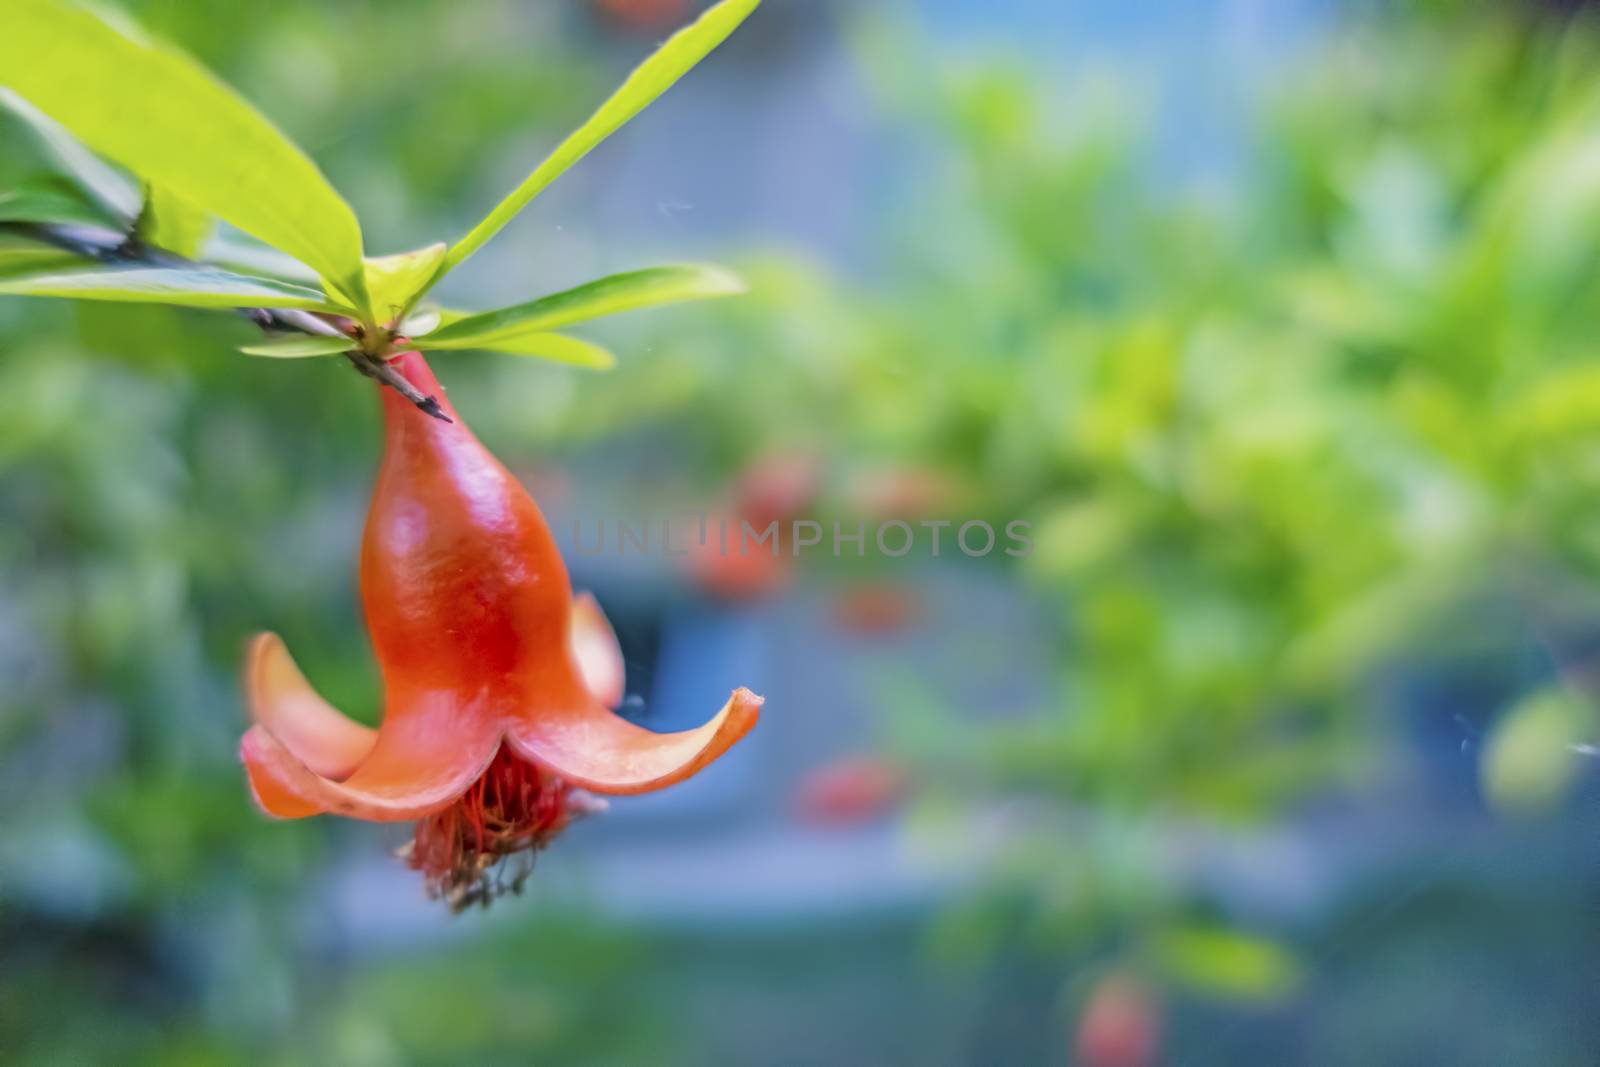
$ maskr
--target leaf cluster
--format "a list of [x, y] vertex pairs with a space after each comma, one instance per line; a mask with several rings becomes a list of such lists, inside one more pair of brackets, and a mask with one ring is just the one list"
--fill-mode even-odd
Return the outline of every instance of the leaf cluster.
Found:
[[[681, 264], [617, 274], [509, 307], [477, 313], [424, 305], [426, 294], [505, 226], [550, 184], [662, 94], [733, 32], [760, 0], [723, 0], [662, 44], [602, 105], [462, 238], [391, 255], [367, 255], [356, 215], [308, 156], [260, 112], [185, 54], [69, 0], [18, 0], [8, 6], [0, 50], [0, 104], [30, 126], [70, 182], [0, 193], [0, 230], [17, 239], [0, 248], [0, 293], [211, 308], [293, 309], [312, 317], [295, 319], [303, 336], [272, 338], [243, 348], [248, 355], [293, 358], [356, 352], [379, 359], [405, 347], [433, 350], [484, 349], [603, 369], [615, 364], [609, 351], [559, 329], [618, 312], [743, 292], [739, 279], [713, 266]], [[98, 231], [108, 261], [87, 266], [58, 250], [73, 247], [73, 227]], [[107, 228], [122, 240], [105, 242]]]

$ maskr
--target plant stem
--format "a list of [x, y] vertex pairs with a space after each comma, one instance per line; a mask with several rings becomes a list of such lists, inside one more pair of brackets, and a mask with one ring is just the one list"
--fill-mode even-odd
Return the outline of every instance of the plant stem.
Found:
[[[137, 264], [182, 269], [205, 268], [203, 264], [149, 245], [128, 234], [107, 228], [72, 224], [0, 221], [0, 233], [19, 236], [98, 263], [129, 265]], [[348, 333], [326, 317], [299, 309], [243, 307], [235, 310], [266, 332], [291, 332], [319, 336], [345, 337]], [[345, 353], [358, 371], [398, 391], [419, 409], [435, 418], [450, 421], [435, 398], [418, 390], [380, 358], [357, 351], [352, 338], [352, 352]]]

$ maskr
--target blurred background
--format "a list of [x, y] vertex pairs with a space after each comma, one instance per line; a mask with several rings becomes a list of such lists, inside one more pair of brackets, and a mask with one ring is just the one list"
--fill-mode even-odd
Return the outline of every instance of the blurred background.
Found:
[[[715, 259], [751, 280], [747, 298], [635, 315], [588, 331], [623, 357], [607, 376], [476, 353], [434, 358], [458, 408], [542, 502], [575, 575], [612, 614], [629, 660], [629, 716], [660, 730], [701, 722], [738, 683], [768, 697], [761, 727], [698, 779], [575, 826], [543, 857], [524, 897], [452, 918], [391, 855], [407, 829], [325, 819], [273, 824], [251, 806], [234, 752], [245, 721], [235, 679], [247, 635], [276, 629], [331, 702], [370, 723], [381, 699], [356, 597], [356, 545], [381, 444], [372, 386], [338, 360], [250, 361], [242, 319], [155, 308], [0, 300], [0, 1059], [9, 1064], [1237, 1064], [1594, 1064], [1600, 1057], [1600, 726], [1593, 711], [1600, 629], [1600, 383], [1600, 37], [1576, 4], [1521, 2], [772, 0], [702, 67], [557, 185], [440, 294], [487, 307], [660, 260]], [[360, 212], [378, 254], [460, 234], [699, 0], [126, 2], [130, 14], [199, 55], [307, 147]], [[691, 508], [869, 524], [896, 518], [1031, 522], [1030, 556], [809, 552], [777, 566], [573, 550], [604, 519], [660, 520]], [[24, 130], [0, 124], [0, 178], [11, 184], [44, 167]]]

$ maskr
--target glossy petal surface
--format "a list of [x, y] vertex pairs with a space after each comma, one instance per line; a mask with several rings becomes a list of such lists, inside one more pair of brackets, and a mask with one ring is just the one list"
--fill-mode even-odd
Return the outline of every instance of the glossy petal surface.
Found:
[[613, 628], [595, 598], [587, 591], [574, 597], [572, 608], [571, 648], [586, 686], [592, 695], [608, 708], [614, 708], [621, 704], [625, 694], [625, 670], [622, 652]]
[[623, 695], [623, 661], [614, 632], [591, 596], [573, 597], [563, 561], [537, 504], [463, 423], [420, 355], [407, 352], [391, 364], [420, 390], [437, 398], [451, 422], [430, 418], [392, 390], [384, 389], [385, 453], [367, 520], [361, 551], [361, 596], [385, 688], [385, 717], [376, 734], [345, 719], [313, 692], [276, 637], [264, 636], [253, 645], [246, 680], [256, 723], [240, 746], [256, 799], [269, 814], [289, 818], [327, 812], [376, 821], [416, 820], [451, 805], [485, 773], [504, 739], [513, 753], [573, 784], [608, 793], [639, 793], [685, 779], [722, 754], [755, 724], [761, 699], [741, 688], [711, 721], [694, 730], [657, 735], [610, 712]]
[[251, 717], [314, 773], [337, 781], [349, 776], [374, 747], [378, 732], [350, 719], [327, 703], [309, 684], [276, 634], [264, 633], [253, 638], [248, 647], [244, 677], [246, 696]]
[[371, 821], [412, 821], [449, 805], [483, 773], [498, 747], [499, 729], [485, 717], [457, 714], [442, 701], [433, 713], [410, 714], [385, 723], [371, 756], [343, 783], [316, 774], [259, 724], [244, 735], [240, 751], [257, 802], [266, 813], [282, 818], [296, 818], [328, 812]]
[[662, 788], [690, 777], [724, 753], [756, 724], [763, 699], [741, 687], [710, 721], [698, 728], [674, 733], [656, 733], [632, 723], [593, 702], [575, 704], [569, 710], [540, 707], [520, 717], [509, 738], [514, 750], [572, 783], [597, 792], [613, 794], [640, 793]]

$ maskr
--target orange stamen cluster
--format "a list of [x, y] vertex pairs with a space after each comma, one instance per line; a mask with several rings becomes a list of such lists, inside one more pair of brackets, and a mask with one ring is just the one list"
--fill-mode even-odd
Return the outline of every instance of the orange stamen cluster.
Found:
[[401, 853], [411, 867], [424, 873], [430, 897], [446, 900], [458, 912], [475, 904], [485, 905], [505, 892], [519, 893], [532, 870], [535, 855], [573, 819], [596, 810], [604, 803], [502, 748], [486, 771], [454, 804], [416, 823], [413, 840]]

